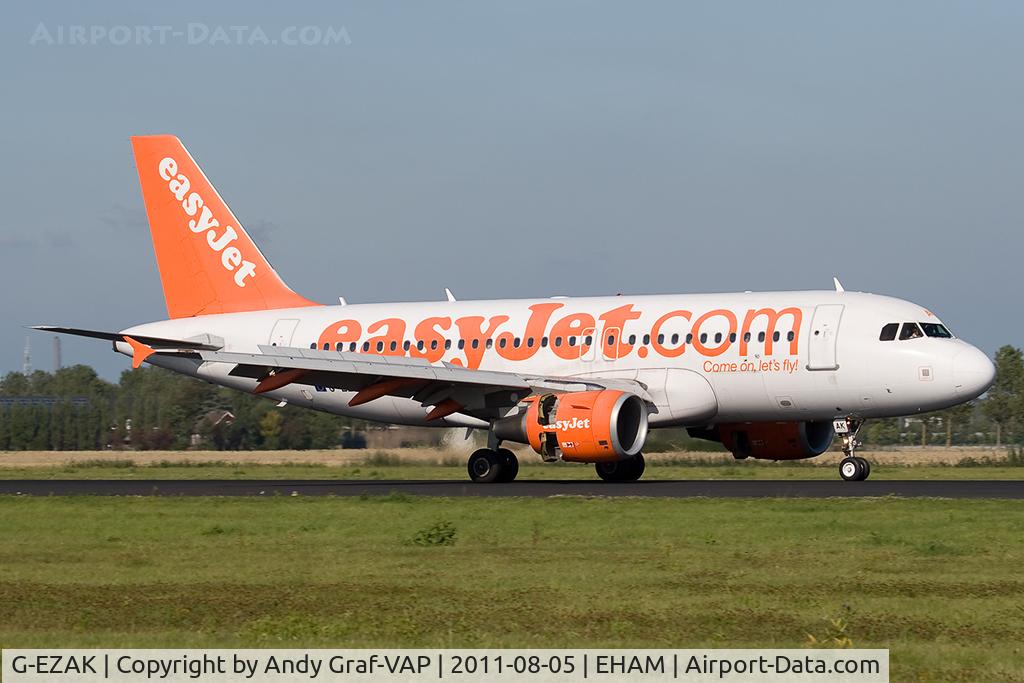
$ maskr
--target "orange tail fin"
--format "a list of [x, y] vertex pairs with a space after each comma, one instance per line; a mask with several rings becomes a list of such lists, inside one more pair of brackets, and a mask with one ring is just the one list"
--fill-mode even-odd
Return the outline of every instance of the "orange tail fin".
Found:
[[135, 137], [131, 139], [169, 316], [177, 318], [219, 313], [238, 312], [319, 305], [296, 294], [281, 280], [179, 140], [173, 135]]

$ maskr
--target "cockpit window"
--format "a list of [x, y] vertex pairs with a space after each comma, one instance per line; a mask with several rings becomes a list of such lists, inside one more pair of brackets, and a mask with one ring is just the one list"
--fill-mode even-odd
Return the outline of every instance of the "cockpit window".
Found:
[[899, 327], [899, 323], [890, 323], [883, 326], [879, 338], [880, 341], [890, 341], [895, 340]]
[[903, 324], [899, 337], [900, 340], [908, 340], [923, 337], [924, 335], [920, 327], [915, 323], [908, 322]]
[[925, 323], [923, 322], [919, 324], [923, 330], [925, 335], [929, 337], [942, 338], [952, 338], [952, 335], [944, 325], [936, 323]]

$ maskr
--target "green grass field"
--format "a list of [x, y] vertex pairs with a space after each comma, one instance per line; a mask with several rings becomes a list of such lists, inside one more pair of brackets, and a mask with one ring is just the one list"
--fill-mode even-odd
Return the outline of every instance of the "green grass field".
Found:
[[894, 680], [1024, 680], [1021, 634], [1024, 630], [1024, 501], [864, 499], [853, 500], [473, 499], [390, 497], [355, 499], [277, 497], [265, 499], [30, 498], [0, 497], [0, 642], [4, 647], [57, 646], [279, 646], [798, 647], [847, 639], [855, 647], [890, 647]]

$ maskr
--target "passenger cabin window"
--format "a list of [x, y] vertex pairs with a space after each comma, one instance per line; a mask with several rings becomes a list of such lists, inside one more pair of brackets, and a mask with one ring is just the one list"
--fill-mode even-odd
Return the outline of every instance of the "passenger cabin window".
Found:
[[920, 327], [915, 323], [904, 323], [900, 332], [899, 339], [902, 340], [908, 340], [923, 337], [924, 335]]
[[880, 341], [890, 341], [895, 340], [899, 327], [899, 323], [890, 323], [883, 326], [879, 338]]
[[923, 330], [925, 335], [929, 337], [940, 338], [952, 338], [952, 335], [944, 325], [936, 323], [920, 323], [920, 325]]

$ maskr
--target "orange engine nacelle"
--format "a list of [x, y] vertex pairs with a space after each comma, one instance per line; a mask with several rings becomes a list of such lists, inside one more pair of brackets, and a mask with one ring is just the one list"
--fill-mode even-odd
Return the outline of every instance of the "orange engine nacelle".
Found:
[[495, 423], [495, 433], [499, 438], [528, 444], [547, 460], [561, 460], [579, 462], [603, 462], [621, 460], [638, 454], [644, 445], [648, 429], [648, 417], [645, 402], [634, 394], [615, 390], [600, 390], [538, 396], [527, 398], [517, 415], [507, 417]]
[[692, 435], [719, 441], [738, 459], [750, 457], [757, 459], [790, 460], [809, 458], [822, 454], [830, 447], [834, 437], [834, 431], [830, 422], [763, 422], [761, 423], [726, 423], [717, 425], [707, 434], [694, 434]]

